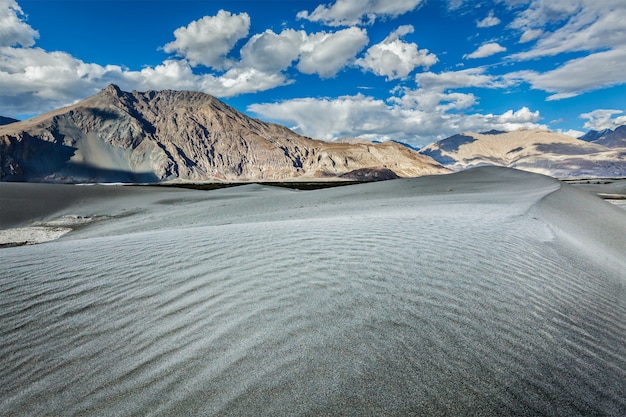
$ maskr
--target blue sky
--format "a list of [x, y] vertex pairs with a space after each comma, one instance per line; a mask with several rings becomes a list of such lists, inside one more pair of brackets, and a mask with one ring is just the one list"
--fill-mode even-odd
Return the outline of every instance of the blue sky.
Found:
[[379, 0], [286, 1], [98, 0], [0, 0], [0, 115], [23, 119], [86, 98], [113, 82], [125, 90], [196, 90], [212, 94], [243, 112], [263, 120], [280, 123], [310, 137], [329, 140], [345, 137], [360, 137], [373, 140], [399, 140], [419, 146], [463, 131], [512, 130], [523, 128], [545, 128], [577, 136], [591, 129], [613, 128], [626, 123], [626, 2], [622, 0]]

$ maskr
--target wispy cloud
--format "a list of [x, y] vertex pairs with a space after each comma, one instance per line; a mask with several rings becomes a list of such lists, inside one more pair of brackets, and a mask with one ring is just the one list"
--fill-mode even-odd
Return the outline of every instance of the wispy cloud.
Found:
[[626, 47], [592, 54], [581, 58], [570, 60], [563, 65], [553, 70], [541, 73], [534, 71], [522, 71], [509, 74], [513, 78], [517, 77], [531, 84], [532, 88], [554, 93], [547, 100], [556, 100], [573, 97], [589, 91], [626, 83]]
[[501, 22], [500, 18], [495, 17], [493, 11], [490, 11], [488, 16], [481, 20], [477, 22], [477, 27], [480, 28], [487, 28], [499, 25]]
[[507, 49], [497, 43], [493, 42], [491, 43], [487, 43], [482, 45], [475, 51], [471, 53], [463, 56], [464, 58], [471, 59], [483, 58], [488, 57], [507, 50]]
[[[607, 109], [598, 109], [588, 113], [581, 114], [580, 117], [587, 120], [584, 125], [584, 128], [591, 129], [598, 131], [609, 129], [613, 129], [626, 124], [626, 116], [623, 110]], [[614, 117], [614, 116], [619, 115], [621, 116]]]
[[312, 12], [306, 11], [302, 11], [297, 14], [298, 18], [320, 23], [330, 26], [350, 26], [368, 24], [372, 24], [376, 19], [385, 18], [393, 18], [415, 9], [423, 3], [423, 0], [396, 0], [392, 1], [386, 0], [337, 0], [331, 4], [317, 6]]

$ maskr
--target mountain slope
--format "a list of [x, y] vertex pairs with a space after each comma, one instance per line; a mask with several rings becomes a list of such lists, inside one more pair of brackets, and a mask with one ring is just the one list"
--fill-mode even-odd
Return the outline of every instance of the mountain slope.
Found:
[[363, 168], [389, 169], [399, 176], [408, 177], [449, 172], [433, 160], [394, 143], [374, 144], [329, 143], [306, 138], [280, 125], [266, 123], [248, 117], [208, 94], [185, 91], [122, 92], [117, 86], [111, 85], [99, 93], [74, 105], [45, 114], [32, 119], [0, 127], [0, 166], [4, 180], [74, 182], [97, 181], [153, 182], [178, 179], [196, 181], [241, 181], [336, 177]]
[[493, 165], [510, 167], [557, 177], [619, 177], [626, 176], [626, 149], [620, 148], [612, 149], [597, 143], [591, 143], [576, 139], [569, 136], [548, 131], [536, 130], [523, 130], [513, 132], [480, 134], [476, 133], [466, 133], [450, 137], [424, 147], [420, 153], [431, 157], [445, 166], [457, 170], [484, 165]]

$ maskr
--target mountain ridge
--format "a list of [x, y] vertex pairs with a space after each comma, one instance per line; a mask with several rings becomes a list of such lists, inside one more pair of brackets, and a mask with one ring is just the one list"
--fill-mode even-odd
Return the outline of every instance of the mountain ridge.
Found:
[[545, 130], [518, 130], [520, 131], [496, 133], [492, 132], [480, 133], [467, 132], [449, 137], [428, 145], [420, 150], [420, 153], [431, 157], [443, 165], [455, 171], [483, 165], [494, 165], [519, 169], [559, 178], [588, 177], [626, 177], [626, 148], [610, 148], [601, 144], [577, 139], [570, 136]]
[[192, 181], [227, 181], [286, 180], [304, 178], [324, 180], [349, 176], [350, 172], [367, 168], [373, 170], [389, 169], [401, 178], [450, 172], [433, 160], [394, 143], [336, 143], [319, 141], [299, 135], [285, 127], [251, 118], [213, 97], [200, 92], [167, 90], [139, 92], [125, 92], [115, 85], [110, 85], [98, 93], [78, 103], [23, 121], [0, 127], [0, 140], [2, 180], [70, 182], [157, 182], [178, 179]]
[[606, 129], [599, 131], [591, 130], [579, 138], [581, 140], [598, 144], [611, 148], [626, 148], [626, 125], [622, 125], [612, 129]]

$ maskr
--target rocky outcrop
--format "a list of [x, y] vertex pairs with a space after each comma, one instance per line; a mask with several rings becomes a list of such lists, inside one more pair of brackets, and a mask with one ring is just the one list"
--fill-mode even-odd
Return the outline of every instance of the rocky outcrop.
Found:
[[460, 170], [483, 165], [492, 165], [510, 167], [561, 178], [590, 177], [626, 177], [626, 149], [610, 148], [597, 143], [590, 143], [565, 135], [543, 130], [522, 130], [513, 132], [464, 133], [450, 137], [424, 147], [420, 153], [431, 157], [443, 165], [454, 170]]
[[382, 181], [387, 180], [396, 179], [400, 178], [395, 172], [387, 168], [361, 168], [346, 173], [339, 176], [344, 179], [363, 182]]
[[449, 172], [432, 159], [394, 143], [336, 143], [319, 141], [301, 136], [285, 127], [251, 118], [207, 94], [185, 91], [124, 92], [112, 84], [99, 93], [77, 104], [24, 121], [0, 127], [1, 168], [3, 180], [74, 182], [154, 182], [177, 179], [193, 181], [230, 181], [283, 180], [303, 177], [324, 179], [364, 168], [389, 169], [398, 176], [407, 177]]

